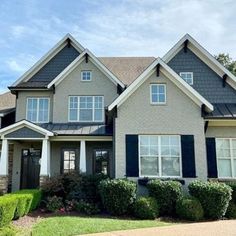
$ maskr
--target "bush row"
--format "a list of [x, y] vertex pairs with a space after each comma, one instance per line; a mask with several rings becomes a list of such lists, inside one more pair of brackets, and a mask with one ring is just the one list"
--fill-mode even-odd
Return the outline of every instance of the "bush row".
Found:
[[41, 197], [41, 191], [39, 190], [24, 190], [9, 194], [0, 197], [0, 227], [2, 227], [9, 224], [13, 219], [17, 219], [25, 215], [30, 211], [36, 208], [39, 204], [41, 200], [40, 195]]

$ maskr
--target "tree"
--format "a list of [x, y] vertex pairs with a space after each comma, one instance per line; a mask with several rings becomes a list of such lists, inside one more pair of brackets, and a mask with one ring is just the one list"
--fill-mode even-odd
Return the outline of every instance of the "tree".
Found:
[[232, 73], [236, 76], [236, 61], [233, 60], [229, 55], [230, 54], [220, 53], [214, 57], [224, 66]]

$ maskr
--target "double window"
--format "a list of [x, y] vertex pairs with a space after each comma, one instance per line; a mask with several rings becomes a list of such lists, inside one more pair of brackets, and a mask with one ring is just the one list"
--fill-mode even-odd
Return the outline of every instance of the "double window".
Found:
[[44, 123], [49, 122], [49, 98], [41, 97], [39, 98], [28, 98], [27, 101], [27, 107], [26, 112], [27, 120], [37, 123]]
[[81, 81], [91, 81], [92, 79], [92, 72], [90, 71], [82, 71], [81, 74]]
[[180, 77], [186, 82], [191, 85], [193, 85], [193, 72], [180, 72]]
[[69, 121], [72, 122], [103, 122], [104, 120], [104, 100], [103, 96], [70, 96], [69, 99]]
[[181, 156], [180, 137], [177, 135], [139, 135], [139, 149], [140, 177], [181, 177]]
[[150, 87], [150, 92], [151, 94], [150, 93], [151, 104], [166, 104], [166, 84], [151, 84]]
[[217, 138], [216, 141], [216, 149], [217, 161], [218, 173], [218, 177], [223, 178], [235, 178], [236, 176], [236, 139], [232, 138]]

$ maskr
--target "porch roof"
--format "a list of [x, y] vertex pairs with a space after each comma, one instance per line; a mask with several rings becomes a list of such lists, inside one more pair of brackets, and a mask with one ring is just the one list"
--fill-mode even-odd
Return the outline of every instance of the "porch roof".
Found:
[[205, 117], [207, 119], [236, 119], [236, 104], [230, 103], [221, 103], [219, 104], [213, 104], [214, 108], [214, 111], [211, 112], [206, 114]]
[[61, 136], [80, 135], [85, 136], [83, 135], [98, 136], [112, 136], [113, 134], [113, 128], [111, 125], [97, 124], [88, 124], [68, 123], [48, 123], [46, 124], [40, 124], [40, 127], [52, 132], [57, 135]]

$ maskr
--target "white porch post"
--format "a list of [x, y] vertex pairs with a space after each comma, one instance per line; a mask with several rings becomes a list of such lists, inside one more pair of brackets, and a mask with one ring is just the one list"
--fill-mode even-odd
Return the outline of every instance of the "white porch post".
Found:
[[81, 140], [80, 145], [80, 170], [82, 173], [86, 173], [86, 145], [84, 140]]
[[3, 176], [7, 176], [8, 174], [8, 141], [7, 139], [3, 139], [2, 142], [1, 156], [0, 163], [0, 175]]
[[42, 144], [42, 151], [41, 160], [40, 177], [40, 186], [49, 176], [50, 178], [50, 141], [47, 139], [43, 139]]

